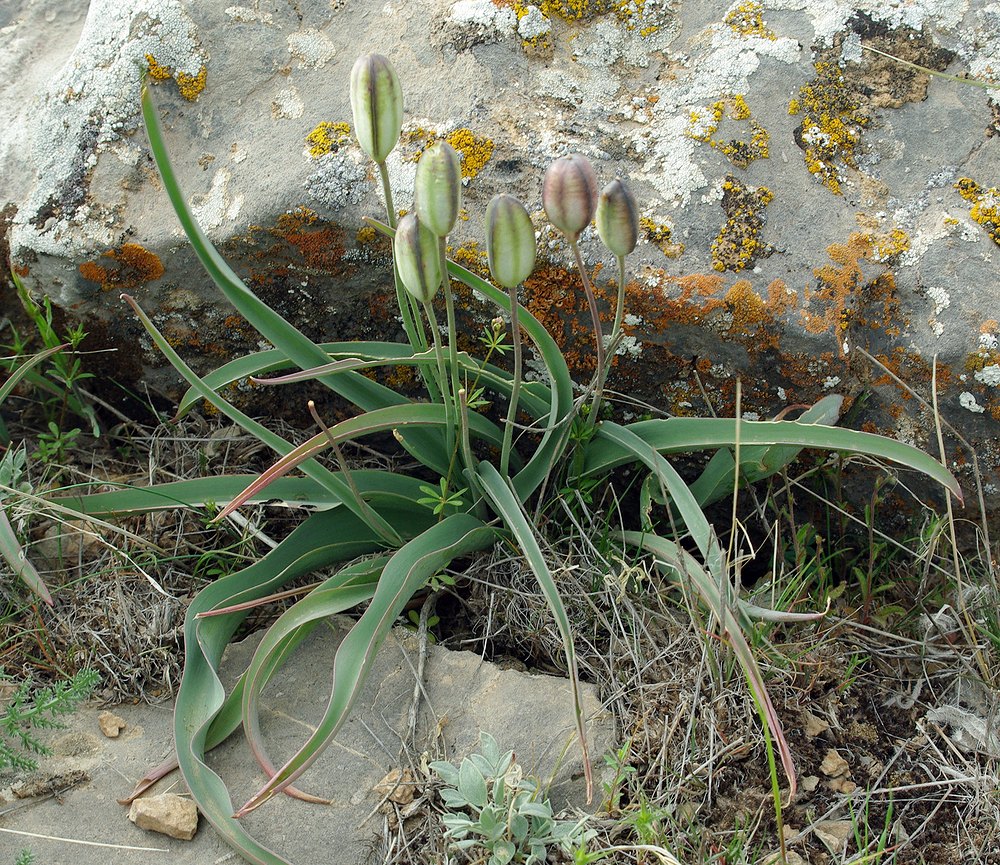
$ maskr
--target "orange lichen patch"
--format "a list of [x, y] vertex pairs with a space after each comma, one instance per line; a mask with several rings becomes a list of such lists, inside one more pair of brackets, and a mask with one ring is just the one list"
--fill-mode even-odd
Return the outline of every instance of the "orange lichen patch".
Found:
[[965, 177], [960, 179], [954, 187], [966, 201], [971, 202], [970, 217], [985, 230], [987, 234], [994, 243], [1000, 246], [1000, 188], [994, 186], [984, 190], [973, 179]]
[[475, 178], [492, 156], [494, 145], [492, 140], [486, 137], [477, 135], [467, 128], [460, 128], [448, 134], [445, 139], [461, 156], [461, 173], [463, 178]]
[[28, 276], [30, 272], [30, 268], [26, 265], [13, 265], [13, 270], [16, 275], [22, 278], [24, 278]]
[[351, 130], [349, 124], [345, 122], [336, 122], [324, 121], [317, 125], [306, 137], [306, 144], [312, 157], [317, 158], [332, 152], [336, 152], [342, 146], [350, 141]]
[[156, 81], [165, 81], [173, 78], [181, 95], [189, 101], [195, 101], [205, 88], [207, 81], [207, 69], [203, 64], [197, 73], [193, 74], [182, 71], [174, 71], [168, 66], [159, 63], [152, 54], [147, 54], [146, 59], [148, 66], [148, 73], [150, 78]]
[[768, 255], [771, 250], [760, 238], [764, 227], [763, 209], [773, 200], [773, 193], [766, 187], [746, 187], [730, 174], [723, 184], [722, 206], [726, 213], [727, 219], [712, 246], [713, 269], [720, 271], [730, 271], [737, 272], [753, 265], [758, 257]]
[[106, 264], [90, 261], [81, 263], [78, 268], [82, 277], [90, 281], [101, 283], [101, 291], [113, 290], [127, 291], [162, 277], [165, 271], [162, 262], [158, 256], [138, 244], [128, 243], [102, 253], [101, 258], [109, 260]]
[[334, 225], [321, 222], [315, 212], [306, 207], [300, 207], [278, 217], [273, 233], [281, 237], [299, 251], [306, 266], [326, 271], [334, 270], [344, 254], [343, 231]]
[[764, 299], [754, 291], [749, 280], [741, 279], [734, 283], [725, 296], [726, 306], [732, 317], [731, 331], [742, 334], [747, 334], [755, 331], [758, 326], [771, 320]]
[[777, 38], [775, 33], [765, 25], [763, 18], [763, 8], [762, 4], [753, 0], [747, 0], [728, 13], [724, 19], [724, 23], [732, 30], [740, 35], [774, 40]]
[[838, 350], [843, 354], [843, 337], [848, 328], [857, 333], [863, 329], [879, 331], [890, 336], [898, 336], [906, 322], [902, 317], [894, 277], [888, 271], [866, 282], [862, 267], [862, 262], [879, 260], [869, 235], [852, 232], [846, 244], [833, 244], [826, 249], [834, 264], [813, 269], [817, 282], [816, 287], [805, 291], [806, 308], [801, 313], [805, 329], [811, 333], [831, 332], [837, 336]]
[[[750, 109], [742, 95], [732, 97], [718, 100], [710, 106], [708, 117], [703, 117], [700, 111], [691, 111], [688, 135], [696, 140], [706, 143], [726, 156], [737, 167], [745, 169], [756, 159], [769, 158], [769, 133], [759, 122], [752, 118]], [[727, 139], [715, 136], [726, 114], [732, 121], [748, 121], [751, 135], [746, 139]]]

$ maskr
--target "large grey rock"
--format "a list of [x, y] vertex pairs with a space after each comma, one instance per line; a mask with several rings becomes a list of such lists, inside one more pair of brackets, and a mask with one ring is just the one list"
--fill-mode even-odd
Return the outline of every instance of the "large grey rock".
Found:
[[[999, 92], [925, 76], [867, 48], [940, 70], [996, 79], [1000, 42], [1000, 4], [983, 0], [883, 3], [861, 0], [739, 2], [731, 6], [646, 0], [617, 13], [593, 14], [608, 3], [394, 0], [383, 4], [314, 0], [270, 6], [192, 3], [187, 0], [94, 1], [83, 23], [78, 2], [17, 1], [0, 36], [6, 84], [0, 85], [0, 150], [12, 260], [30, 287], [89, 320], [94, 339], [126, 348], [112, 364], [115, 376], [175, 383], [170, 374], [149, 375], [160, 360], [116, 297], [131, 290], [187, 358], [217, 359], [257, 346], [257, 337], [223, 304], [191, 259], [150, 162], [140, 127], [137, 67], [150, 55], [167, 81], [155, 90], [176, 168], [201, 220], [251, 286], [317, 338], [399, 333], [386, 293], [389, 270], [383, 247], [358, 233], [361, 215], [381, 212], [373, 171], [352, 143], [306, 137], [321, 124], [349, 121], [347, 76], [356, 54], [374, 49], [391, 57], [402, 75], [408, 119], [404, 145], [390, 161], [399, 207], [407, 207], [416, 154], [434, 136], [450, 135], [466, 155], [468, 220], [455, 243], [482, 239], [480, 219], [493, 192], [513, 191], [537, 212], [543, 168], [554, 156], [576, 150], [592, 157], [602, 178], [628, 175], [641, 199], [645, 236], [631, 262], [630, 317], [617, 383], [679, 413], [706, 411], [696, 371], [717, 412], [733, 411], [735, 374], [744, 376], [743, 409], [753, 418], [836, 389], [855, 397], [872, 391], [857, 422], [927, 447], [933, 443], [931, 417], [864, 353], [871, 354], [927, 398], [935, 354], [941, 411], [978, 450], [991, 502], [1000, 500], [1000, 307], [995, 286], [1000, 237]], [[545, 262], [525, 288], [528, 302], [558, 335], [581, 378], [593, 361], [585, 331], [565, 322], [583, 307], [566, 272], [567, 249], [538, 219]], [[589, 231], [583, 245], [591, 263], [611, 263]], [[968, 453], [952, 451], [956, 470], [967, 472]], [[572, 6], [583, 20], [565, 20], [557, 11]]]
[[[374, 789], [393, 769], [406, 769], [422, 784], [421, 758], [459, 760], [478, 747], [480, 729], [491, 733], [504, 749], [513, 747], [524, 770], [552, 782], [551, 795], [556, 806], [584, 805], [584, 787], [569, 686], [567, 680], [501, 669], [473, 654], [430, 645], [425, 678], [426, 699], [418, 719], [415, 741], [403, 748], [417, 660], [415, 638], [397, 629], [379, 651], [366, 686], [334, 742], [298, 783], [301, 789], [333, 800], [330, 806], [308, 804], [280, 795], [246, 817], [247, 828], [263, 843], [297, 863], [321, 861], [335, 865], [353, 865], [362, 859], [366, 844], [381, 833], [380, 796]], [[233, 854], [206, 822], [190, 842], [146, 833], [126, 819], [127, 811], [115, 801], [128, 794], [137, 779], [172, 753], [171, 706], [122, 705], [115, 710], [128, 723], [120, 738], [111, 741], [100, 734], [97, 708], [87, 708], [67, 719], [71, 729], [53, 732], [50, 742], [56, 755], [43, 761], [41, 776], [76, 779], [57, 798], [45, 797], [53, 785], [36, 785], [38, 801], [8, 810], [0, 806], [0, 826], [11, 830], [119, 846], [114, 850], [40, 838], [23, 838], [42, 861], [92, 865], [146, 863], [157, 861], [150, 848], [169, 854], [169, 862], [185, 865], [229, 861]], [[326, 704], [333, 654], [342, 630], [320, 627], [296, 652], [268, 689], [262, 708], [262, 728], [272, 757], [281, 761], [291, 756], [312, 730]], [[241, 734], [213, 751], [209, 761], [229, 787], [234, 803], [244, 802], [260, 786], [264, 778]], [[614, 746], [612, 723], [593, 686], [583, 685], [590, 747], [600, 790], [601, 755]], [[250, 660], [260, 635], [229, 647], [222, 668], [227, 688]], [[176, 772], [159, 782], [152, 794], [185, 792]]]

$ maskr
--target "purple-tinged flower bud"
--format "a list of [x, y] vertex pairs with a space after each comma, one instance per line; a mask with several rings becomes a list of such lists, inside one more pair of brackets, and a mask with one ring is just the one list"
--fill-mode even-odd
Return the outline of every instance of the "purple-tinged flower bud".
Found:
[[438, 141], [423, 151], [417, 166], [414, 184], [414, 208], [422, 224], [439, 238], [447, 236], [455, 225], [461, 204], [461, 161], [458, 154], [451, 145], [443, 141]]
[[393, 245], [395, 259], [400, 278], [406, 290], [422, 304], [427, 304], [434, 296], [441, 284], [440, 260], [437, 237], [422, 225], [415, 214], [409, 213], [399, 220]]
[[634, 250], [638, 239], [638, 215], [635, 199], [627, 185], [621, 180], [617, 178], [603, 188], [599, 197], [596, 213], [596, 222], [599, 235], [608, 249], [618, 257], [623, 258]]
[[489, 267], [494, 280], [500, 285], [509, 289], [516, 288], [530, 275], [534, 267], [536, 254], [536, 243], [534, 229], [526, 209], [519, 200], [508, 194], [493, 196], [487, 208], [486, 217], [486, 242]]
[[398, 141], [401, 129], [403, 113], [403, 100], [401, 87], [395, 71], [387, 58], [378, 54], [368, 54], [358, 58], [351, 71], [350, 94], [355, 133], [361, 148], [377, 163], [383, 163]]
[[542, 196], [543, 205], [550, 222], [574, 242], [593, 219], [598, 195], [596, 175], [590, 161], [582, 155], [573, 154], [554, 160], [545, 173]]

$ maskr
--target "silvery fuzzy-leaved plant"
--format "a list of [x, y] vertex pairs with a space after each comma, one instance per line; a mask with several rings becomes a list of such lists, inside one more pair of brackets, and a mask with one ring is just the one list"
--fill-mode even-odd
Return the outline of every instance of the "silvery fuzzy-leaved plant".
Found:
[[495, 739], [484, 730], [480, 735], [480, 751], [464, 758], [458, 767], [447, 761], [432, 762], [429, 767], [445, 784], [439, 791], [442, 801], [448, 810], [441, 818], [453, 850], [465, 852], [471, 861], [486, 861], [487, 865], [507, 865], [511, 863], [541, 865], [547, 861], [549, 848], [557, 847], [568, 853], [584, 847], [597, 832], [587, 827], [587, 820], [559, 820], [554, 817], [551, 801], [543, 794], [538, 779], [524, 775], [511, 750], [501, 753]]
[[[575, 242], [593, 216], [620, 266], [619, 294], [610, 346], [620, 337], [625, 257], [634, 245], [637, 207], [623, 183], [598, 194], [594, 169], [582, 155], [556, 161], [546, 174], [541, 203], [574, 249], [594, 324], [599, 367], [585, 390], [587, 435], [569, 435], [584, 410], [559, 347], [535, 317], [517, 302], [518, 285], [534, 262], [534, 239], [523, 205], [504, 199], [490, 207], [486, 229], [491, 270], [505, 291], [446, 258], [447, 238], [461, 199], [454, 152], [439, 145], [418, 175], [417, 213], [397, 226], [386, 161], [398, 138], [403, 112], [401, 83], [385, 56], [361, 56], [351, 73], [351, 101], [359, 145], [373, 159], [382, 183], [387, 221], [371, 223], [394, 240], [393, 280], [407, 344], [380, 341], [315, 343], [258, 298], [227, 265], [193, 216], [169, 160], [160, 121], [147, 86], [142, 88], [142, 109], [154, 158], [179, 221], [213, 283], [273, 348], [230, 361], [204, 376], [195, 374], [132, 298], [124, 296], [156, 344], [190, 385], [178, 411], [183, 414], [203, 400], [277, 452], [279, 461], [259, 476], [234, 474], [62, 499], [89, 516], [138, 513], [175, 505], [222, 504], [219, 519], [244, 503], [285, 502], [314, 509], [293, 532], [258, 561], [205, 587], [188, 606], [185, 622], [186, 662], [175, 706], [175, 757], [146, 775], [133, 797], [177, 766], [201, 812], [241, 857], [261, 865], [287, 865], [288, 860], [256, 839], [238, 819], [280, 792], [316, 802], [292, 786], [334, 738], [365, 681], [379, 647], [412, 595], [443, 569], [499, 543], [517, 550], [536, 577], [563, 640], [588, 788], [592, 787], [572, 630], [536, 528], [528, 517], [552, 490], [595, 485], [620, 466], [635, 465], [646, 477], [646, 500], [664, 502], [671, 516], [659, 526], [634, 518], [644, 529], [611, 535], [622, 547], [646, 554], [705, 607], [742, 666], [766, 728], [772, 731], [793, 792], [796, 774], [780, 723], [744, 631], [750, 618], [810, 619], [753, 607], [740, 599], [726, 555], [701, 508], [724, 492], [782, 470], [805, 446], [860, 452], [920, 469], [960, 496], [956, 481], [939, 463], [914, 448], [866, 433], [834, 428], [841, 402], [834, 396], [819, 402], [805, 421], [745, 422], [730, 419], [670, 418], [623, 424], [601, 419], [600, 399], [609, 364], [596, 300]], [[310, 630], [330, 615], [359, 607], [364, 610], [333, 655], [329, 704], [314, 731], [290, 760], [276, 766], [260, 731], [259, 706], [263, 688]], [[306, 379], [355, 405], [356, 415], [327, 427], [297, 448], [222, 396], [229, 384], [249, 378], [269, 386]], [[452, 280], [472, 288], [516, 327], [514, 373], [457, 349]], [[222, 653], [248, 612], [303, 574], [333, 567], [333, 573], [277, 618], [236, 685], [226, 692], [217, 673]], [[241, 726], [267, 782], [238, 808], [205, 755]], [[411, 473], [347, 469], [341, 444], [388, 431], [420, 466]], [[419, 371], [426, 394], [413, 399], [361, 374], [363, 370], [409, 366]], [[666, 456], [698, 450], [716, 451], [699, 478], [689, 487]], [[521, 381], [519, 358], [522, 334], [545, 370], [544, 381]], [[522, 817], [549, 820], [529, 795], [518, 800]], [[444, 345], [432, 298], [443, 293], [448, 336]], [[509, 409], [500, 422], [474, 409], [487, 401]], [[332, 468], [316, 459], [332, 452]]]

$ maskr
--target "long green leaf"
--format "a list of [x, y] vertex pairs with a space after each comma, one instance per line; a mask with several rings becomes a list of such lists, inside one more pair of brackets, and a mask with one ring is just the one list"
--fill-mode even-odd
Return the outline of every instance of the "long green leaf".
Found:
[[380, 578], [390, 558], [381, 556], [376, 562], [362, 562], [344, 569], [286, 610], [268, 630], [258, 647], [246, 672], [239, 715], [242, 719], [248, 742], [255, 757], [268, 776], [274, 776], [276, 770], [265, 749], [259, 723], [259, 699], [265, 686], [288, 656], [290, 642], [319, 622], [368, 600], [374, 595]]
[[[87, 515], [101, 517], [149, 512], [180, 507], [199, 508], [210, 504], [225, 505], [234, 499], [258, 478], [260, 474], [235, 474], [215, 477], [195, 478], [143, 487], [124, 486], [120, 489], [107, 492], [58, 497], [50, 500]], [[422, 495], [420, 480], [407, 475], [379, 470], [358, 469], [351, 472], [351, 477], [366, 500], [375, 505], [397, 503], [401, 508], [410, 504]], [[326, 509], [340, 504], [340, 500], [310, 477], [280, 477], [258, 494], [251, 497], [247, 502], [271, 502], [285, 507]]]
[[[957, 481], [941, 464], [925, 453], [907, 444], [874, 434], [842, 428], [802, 424], [792, 421], [740, 421], [740, 439], [743, 446], [793, 445], [806, 448], [851, 452], [882, 458], [921, 472], [939, 482], [961, 502], [962, 493]], [[671, 418], [637, 422], [628, 425], [628, 429], [660, 453], [675, 453], [734, 446], [737, 422], [731, 419]], [[634, 460], [632, 453], [608, 437], [598, 437], [588, 448], [583, 468], [583, 474], [597, 475]]]
[[[740, 446], [739, 485], [757, 482], [773, 475], [792, 462], [802, 451], [801, 447], [793, 445], [760, 445], [756, 446]], [[704, 507], [733, 494], [735, 479], [733, 451], [725, 447], [714, 454], [699, 476], [689, 487], [700, 505]], [[843, 397], [838, 395], [829, 395], [804, 411], [794, 422], [801, 424], [834, 425], [839, 418]]]
[[629, 454], [631, 459], [641, 461], [655, 474], [676, 506], [679, 513], [693, 540], [706, 561], [716, 553], [713, 531], [696, 499], [687, 485], [668, 461], [649, 444], [630, 429], [606, 420], [597, 427], [595, 441], [611, 441], [622, 451]]
[[385, 566], [374, 597], [366, 611], [338, 648], [334, 662], [332, 689], [329, 704], [315, 731], [298, 751], [236, 814], [241, 816], [256, 808], [295, 780], [323, 751], [344, 721], [363, 683], [377, 651], [408, 599], [431, 575], [457, 557], [488, 546], [494, 542], [494, 531], [470, 514], [456, 514], [448, 517], [399, 549]]
[[201, 591], [190, 604], [185, 619], [186, 662], [175, 706], [174, 733], [179, 768], [187, 786], [200, 810], [224, 840], [246, 859], [256, 865], [289, 865], [286, 860], [254, 839], [232, 815], [233, 805], [222, 779], [204, 762], [209, 732], [225, 700], [225, 693], [217, 672], [224, 648], [248, 612], [241, 611], [199, 620], [198, 613], [265, 596], [295, 577], [331, 563], [375, 551], [380, 540], [365, 524], [347, 510], [340, 508], [311, 515], [273, 550], [256, 563], [243, 570], [222, 578]]
[[8, 378], [0, 388], [0, 405], [9, 396], [22, 379], [36, 366], [53, 355], [69, 347], [69, 342], [36, 353], [28, 358], [9, 374]]
[[20, 578], [30, 590], [45, 602], [48, 606], [53, 606], [53, 600], [44, 582], [35, 568], [27, 558], [4, 509], [0, 505], [0, 555], [7, 563], [15, 575]]
[[[446, 421], [446, 409], [442, 404], [416, 403], [404, 406], [394, 406], [376, 410], [344, 420], [329, 429], [329, 434], [323, 433], [313, 437], [287, 454], [257, 477], [249, 486], [226, 505], [216, 519], [223, 518], [252, 497], [259, 495], [270, 483], [329, 447], [331, 438], [339, 443], [364, 435], [422, 425], [443, 425]], [[494, 440], [499, 433], [484, 422], [476, 425], [477, 431], [490, 434]]]
[[586, 737], [578, 668], [572, 631], [568, 616], [551, 573], [548, 568], [534, 532], [528, 522], [520, 503], [504, 479], [492, 464], [484, 461], [479, 464], [480, 481], [484, 492], [516, 540], [520, 550], [531, 568], [553, 614], [562, 639], [573, 696], [576, 721], [583, 758], [588, 801], [592, 798], [593, 782]]
[[[152, 152], [169, 198], [182, 227], [202, 265], [218, 288], [253, 327], [302, 369], [319, 366], [328, 361], [328, 357], [320, 347], [254, 295], [220, 255], [192, 214], [171, 165], [161, 125], [147, 83], [143, 82], [141, 99], [143, 115]], [[394, 391], [368, 379], [355, 371], [341, 374], [324, 376], [318, 380], [324, 385], [365, 410], [404, 404], [409, 401]], [[406, 440], [406, 445], [423, 462], [446, 475], [449, 456], [444, 446], [443, 436], [427, 431], [413, 430]]]

